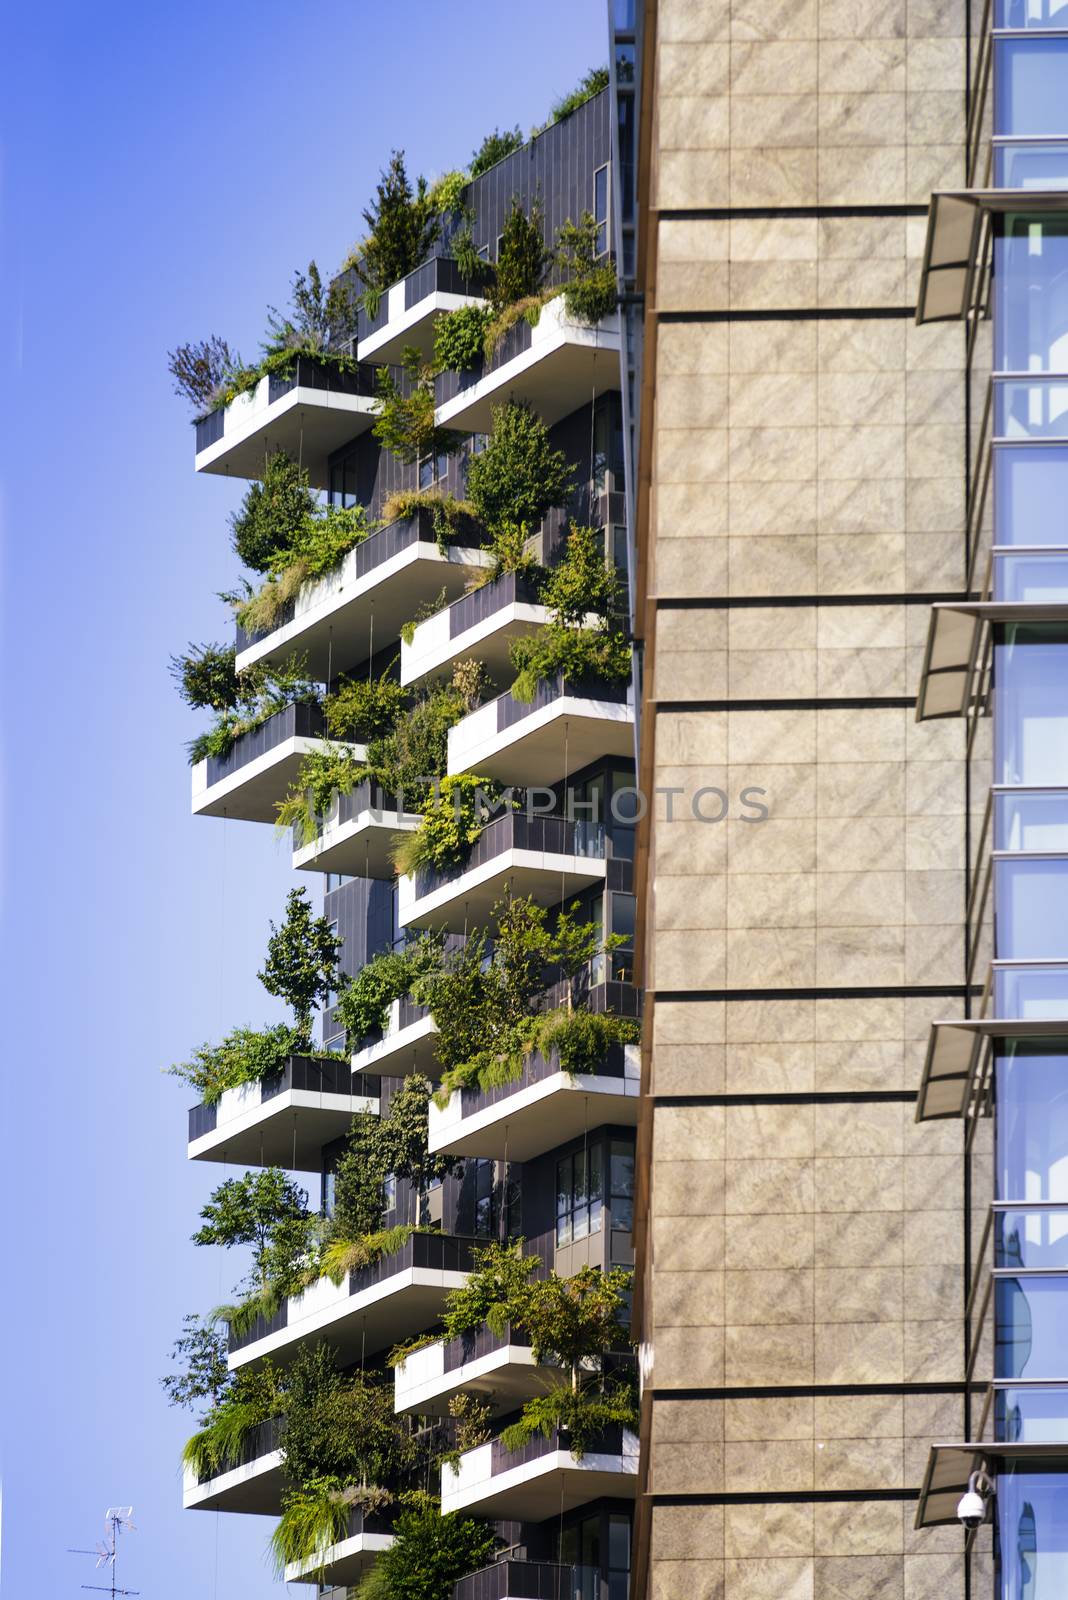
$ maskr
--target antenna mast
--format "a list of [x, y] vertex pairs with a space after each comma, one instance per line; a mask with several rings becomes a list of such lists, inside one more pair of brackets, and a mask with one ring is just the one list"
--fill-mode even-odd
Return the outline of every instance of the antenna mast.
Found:
[[136, 1596], [141, 1592], [120, 1587], [117, 1580], [117, 1558], [118, 1540], [121, 1533], [136, 1531], [132, 1520], [133, 1506], [116, 1506], [107, 1508], [105, 1515], [105, 1538], [92, 1550], [72, 1549], [68, 1552], [95, 1556], [97, 1569], [108, 1569], [110, 1576], [110, 1585], [82, 1584], [83, 1589], [106, 1593], [115, 1600], [119, 1597]]

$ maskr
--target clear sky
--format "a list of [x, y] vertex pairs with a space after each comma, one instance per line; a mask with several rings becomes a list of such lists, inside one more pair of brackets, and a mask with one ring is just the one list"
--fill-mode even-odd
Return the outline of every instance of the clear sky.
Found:
[[184, 743], [197, 728], [168, 680], [169, 653], [227, 631], [215, 594], [237, 576], [225, 522], [239, 492], [220, 478], [195, 479], [191, 428], [164, 368], [167, 349], [217, 331], [254, 358], [267, 304], [283, 305], [293, 271], [313, 257], [332, 270], [361, 232], [360, 212], [392, 147], [405, 147], [410, 169], [433, 175], [462, 163], [493, 126], [530, 126], [593, 65], [607, 60], [605, 0], [456, 7], [424, 0], [226, 0], [196, 7], [169, 0], [39, 0], [4, 11], [4, 93], [0, 108], [0, 531], [2, 535], [3, 965], [6, 1050], [0, 1066], [4, 1246], [2, 1332], [3, 1595], [57, 1599], [103, 1577], [65, 1547], [94, 1544], [108, 1503], [133, 1502], [139, 1531], [124, 1545], [122, 1578], [149, 1600], [240, 1600], [281, 1591], [264, 1559], [268, 1522], [180, 1510], [179, 1450], [193, 1419], [168, 1409], [157, 1381], [183, 1314], [224, 1300], [243, 1265], [187, 1243], [201, 1203], [223, 1169], [184, 1161], [186, 1090], [160, 1070], [202, 1040], [275, 1014], [255, 979], [270, 916], [278, 916], [291, 873], [269, 827], [191, 818]]

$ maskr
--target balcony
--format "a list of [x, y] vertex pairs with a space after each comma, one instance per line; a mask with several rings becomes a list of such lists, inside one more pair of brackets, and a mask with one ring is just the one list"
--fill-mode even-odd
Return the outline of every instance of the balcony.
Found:
[[506, 1327], [500, 1336], [485, 1325], [475, 1334], [446, 1341], [440, 1340], [412, 1353], [395, 1368], [395, 1411], [420, 1415], [447, 1415], [450, 1398], [464, 1390], [492, 1402], [495, 1414], [516, 1410], [527, 1399], [543, 1391], [554, 1376], [553, 1369], [535, 1364], [529, 1344]]
[[429, 511], [420, 511], [415, 517], [383, 527], [349, 552], [336, 572], [303, 587], [274, 630], [249, 635], [238, 627], [236, 668], [240, 672], [257, 663], [279, 664], [295, 653], [304, 658], [309, 677], [323, 681], [368, 659], [397, 636], [402, 626], [445, 588], [446, 598], [461, 595], [473, 571], [492, 564], [492, 558], [483, 550], [452, 544], [444, 555], [439, 551]]
[[498, 678], [510, 672], [510, 645], [514, 639], [531, 633], [550, 619], [548, 609], [539, 602], [540, 579], [512, 572], [470, 592], [418, 626], [411, 644], [401, 643], [401, 682], [408, 685], [435, 672], [450, 670], [460, 660], [474, 656], [483, 663], [492, 677]]
[[452, 1589], [452, 1600], [599, 1600], [602, 1593], [602, 1573], [599, 1567], [570, 1565], [513, 1559], [501, 1560], [458, 1581]]
[[405, 997], [391, 1004], [386, 1032], [363, 1039], [351, 1060], [352, 1073], [375, 1073], [388, 1076], [403, 1076], [416, 1072], [435, 1079], [440, 1075], [436, 1052], [437, 1029], [427, 1009]]
[[351, 1273], [338, 1285], [324, 1277], [302, 1294], [288, 1298], [271, 1319], [260, 1318], [247, 1333], [229, 1335], [231, 1370], [269, 1355], [281, 1364], [290, 1361], [303, 1340], [326, 1337], [342, 1366], [410, 1337], [438, 1321], [448, 1294], [463, 1285], [471, 1265], [471, 1252], [481, 1241], [438, 1233], [413, 1233], [399, 1250]]
[[282, 1510], [282, 1497], [287, 1486], [280, 1449], [280, 1423], [278, 1419], [270, 1419], [251, 1430], [246, 1438], [238, 1465], [209, 1478], [200, 1481], [188, 1466], [183, 1469], [183, 1508], [200, 1509], [278, 1516]]
[[456, 1469], [446, 1462], [441, 1469], [441, 1508], [443, 1513], [461, 1510], [496, 1519], [541, 1521], [602, 1497], [631, 1498], [635, 1495], [638, 1463], [638, 1436], [616, 1426], [606, 1430], [579, 1461], [571, 1454], [567, 1434], [560, 1430], [546, 1438], [539, 1435], [517, 1451], [507, 1451], [498, 1437], [462, 1454]]
[[448, 774], [472, 772], [520, 786], [550, 785], [605, 756], [634, 758], [634, 720], [627, 683], [609, 683], [602, 680], [568, 680], [561, 675], [539, 684], [531, 703], [519, 702], [509, 692], [479, 707], [454, 726], [448, 734]]
[[281, 449], [304, 466], [313, 488], [328, 488], [328, 456], [373, 425], [378, 369], [364, 364], [346, 370], [312, 355], [295, 356], [288, 375], [264, 375], [254, 388], [196, 423], [195, 470], [247, 479], [260, 478], [266, 455]]
[[346, 1134], [356, 1113], [379, 1111], [379, 1081], [369, 1075], [360, 1081], [354, 1094], [348, 1059], [320, 1060], [308, 1057], [290, 1057], [281, 1070], [261, 1080], [224, 1091], [217, 1103], [192, 1106], [188, 1114], [188, 1159], [230, 1162], [243, 1166], [279, 1166], [290, 1171], [319, 1172], [323, 1145]]
[[552, 906], [607, 877], [605, 828], [603, 824], [510, 812], [489, 823], [458, 865], [441, 873], [430, 870], [399, 878], [399, 919], [401, 926], [464, 930], [466, 925], [489, 919], [493, 906], [509, 892], [518, 897], [532, 897], [539, 904]]
[[[321, 709], [315, 704], [300, 703], [284, 707], [257, 728], [238, 737], [226, 758], [207, 757], [192, 767], [192, 814], [260, 822], [275, 822], [277, 804], [283, 800], [298, 775], [304, 756], [322, 746], [327, 733]], [[356, 760], [363, 760], [365, 752], [361, 746], [349, 745]]]
[[354, 1505], [349, 1514], [347, 1536], [326, 1549], [321, 1557], [307, 1563], [298, 1562], [287, 1564], [284, 1574], [285, 1584], [299, 1582], [328, 1584], [336, 1587], [339, 1594], [349, 1585], [356, 1585], [376, 1558], [393, 1544], [393, 1528], [397, 1512], [396, 1504], [374, 1512], [366, 1512]]
[[638, 1046], [614, 1045], [595, 1074], [571, 1074], [561, 1069], [556, 1051], [547, 1058], [535, 1050], [526, 1059], [519, 1079], [487, 1090], [476, 1087], [456, 1089], [443, 1109], [431, 1101], [429, 1112], [429, 1147], [432, 1152], [461, 1156], [478, 1156], [526, 1162], [582, 1134], [585, 1129], [607, 1123], [631, 1126], [637, 1125], [640, 1087], [640, 1063]]
[[392, 855], [397, 833], [414, 831], [422, 821], [418, 814], [399, 810], [396, 796], [389, 796], [375, 783], [364, 779], [348, 793], [335, 793], [314, 840], [305, 846], [294, 841], [292, 869], [336, 873], [386, 880], [394, 878]]
[[491, 431], [493, 408], [509, 400], [526, 401], [551, 425], [601, 393], [620, 388], [618, 314], [613, 314], [592, 328], [568, 319], [561, 296], [546, 304], [535, 327], [522, 318], [505, 334], [491, 360], [463, 373], [449, 371], [439, 374], [434, 383], [438, 424], [465, 433]]
[[470, 304], [481, 304], [476, 282], [463, 279], [457, 262], [450, 257], [438, 256], [428, 260], [381, 296], [376, 316], [372, 318], [361, 308], [358, 323], [357, 347], [361, 361], [372, 358], [380, 362], [399, 362], [405, 346], [416, 347], [425, 359], [433, 357], [434, 325], [440, 314]]

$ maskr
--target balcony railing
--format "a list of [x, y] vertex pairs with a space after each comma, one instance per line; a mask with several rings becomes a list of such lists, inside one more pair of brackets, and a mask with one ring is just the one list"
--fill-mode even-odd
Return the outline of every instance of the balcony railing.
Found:
[[[565, 1429], [555, 1429], [548, 1436], [538, 1433], [516, 1450], [508, 1450], [499, 1436], [491, 1440], [491, 1474], [495, 1476], [560, 1451], [571, 1451], [570, 1433]], [[585, 1455], [622, 1456], [624, 1433], [623, 1425], [617, 1424], [604, 1429], [585, 1445]]]
[[510, 812], [487, 824], [475, 842], [455, 866], [442, 870], [422, 869], [415, 874], [415, 898], [420, 899], [512, 849], [591, 859], [605, 858], [605, 824], [547, 816], [529, 817], [521, 813]]
[[[268, 404], [274, 403], [296, 387], [372, 398], [376, 395], [378, 367], [368, 362], [343, 368], [334, 362], [313, 355], [301, 354], [295, 356], [287, 372], [268, 375]], [[220, 406], [196, 423], [195, 450], [199, 453], [224, 437], [227, 406]]]
[[438, 256], [429, 259], [404, 279], [406, 311], [435, 292], [449, 293], [459, 295], [480, 296], [492, 271], [488, 267], [480, 270], [470, 279], [465, 278], [460, 269], [459, 263], [452, 257]]
[[443, 1343], [443, 1369], [446, 1373], [454, 1371], [473, 1361], [513, 1344], [518, 1346], [529, 1347], [529, 1337], [517, 1333], [514, 1337], [510, 1324], [506, 1324], [500, 1334], [494, 1332], [488, 1323], [484, 1323], [473, 1333], [462, 1334]]
[[[264, 1077], [258, 1084], [260, 1104], [291, 1090], [322, 1094], [351, 1096], [353, 1092], [351, 1068], [348, 1057], [342, 1056], [331, 1059], [301, 1057], [288, 1057], [280, 1070]], [[188, 1111], [188, 1134], [190, 1142], [217, 1129], [218, 1121], [218, 1102], [209, 1104], [201, 1102]], [[360, 1093], [374, 1098], [380, 1091], [380, 1080], [363, 1076], [360, 1082]]]
[[562, 673], [539, 683], [530, 702], [516, 701], [510, 692], [497, 697], [497, 732], [502, 732], [539, 710], [548, 706], [565, 695], [616, 704], [627, 704], [629, 684], [625, 681], [615, 682], [589, 675], [568, 679]]
[[[531, 1086], [556, 1075], [561, 1071], [558, 1054], [554, 1051], [547, 1057], [533, 1050], [524, 1060], [520, 1075], [512, 1081], [485, 1089], [475, 1086], [461, 1088], [461, 1115], [468, 1116], [501, 1102]], [[608, 1049], [603, 1062], [599, 1063], [594, 1076], [623, 1080], [625, 1076], [625, 1050], [621, 1044], [613, 1044]]]
[[479, 356], [474, 366], [461, 372], [446, 370], [435, 376], [435, 406], [440, 407], [531, 348], [533, 329], [525, 317], [521, 317], [503, 336], [489, 361]]
[[[414, 1269], [448, 1272], [468, 1272], [473, 1269], [472, 1250], [484, 1245], [485, 1241], [470, 1237], [430, 1232], [418, 1232], [410, 1235], [399, 1249], [349, 1273], [346, 1292], [351, 1297], [404, 1272]], [[259, 1316], [247, 1331], [237, 1334], [230, 1332], [227, 1349], [232, 1353], [288, 1326], [289, 1303], [286, 1299], [271, 1319]]]
[[274, 748], [294, 737], [326, 737], [327, 731], [324, 716], [319, 705], [313, 702], [299, 702], [287, 706], [270, 717], [258, 727], [240, 736], [225, 757], [208, 756], [207, 761], [207, 781], [210, 786], [226, 778]]
[[513, 572], [504, 574], [499, 578], [474, 590], [453, 603], [448, 609], [450, 639], [454, 639], [471, 628], [487, 620], [510, 604], [517, 603], [539, 604], [544, 577]]
[[[351, 563], [351, 570], [346, 575], [346, 583], [357, 582], [405, 550], [420, 542], [435, 544], [437, 540], [431, 511], [421, 510], [413, 517], [389, 524], [370, 535], [345, 557], [346, 564]], [[238, 624], [236, 630], [236, 646], [239, 653], [294, 619], [296, 612], [296, 598], [286, 604], [273, 628], [247, 632]], [[463, 545], [471, 540], [471, 533], [449, 533], [447, 542], [451, 545]]]
[[452, 1600], [599, 1600], [601, 1589], [600, 1568], [518, 1560], [502, 1560], [484, 1569], [466, 1576], [456, 1583], [452, 1592]]
[[225, 407], [220, 407], [195, 422], [195, 450], [198, 454], [223, 437], [225, 426]]
[[270, 1418], [254, 1426], [246, 1435], [236, 1459], [229, 1461], [216, 1472], [198, 1477], [198, 1483], [203, 1484], [217, 1477], [258, 1460], [280, 1449], [283, 1435], [283, 1421], [279, 1418]]

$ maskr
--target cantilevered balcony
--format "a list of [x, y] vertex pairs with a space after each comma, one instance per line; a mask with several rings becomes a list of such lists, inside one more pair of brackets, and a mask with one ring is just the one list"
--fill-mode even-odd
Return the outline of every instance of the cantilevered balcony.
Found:
[[441, 872], [427, 870], [399, 879], [399, 919], [402, 926], [462, 930], [489, 917], [495, 904], [509, 892], [516, 897], [530, 897], [545, 906], [556, 904], [607, 877], [605, 825], [550, 816], [528, 816], [521, 812], [509, 812], [488, 823], [456, 867]]
[[534, 1050], [525, 1058], [520, 1076], [512, 1082], [487, 1089], [472, 1087], [454, 1091], [444, 1109], [431, 1102], [429, 1110], [429, 1146], [432, 1152], [460, 1156], [478, 1156], [526, 1162], [600, 1124], [637, 1125], [640, 1082], [639, 1052], [636, 1046], [613, 1045], [594, 1073], [571, 1074], [561, 1069], [556, 1050], [547, 1057]]
[[456, 1468], [445, 1462], [441, 1476], [441, 1505], [443, 1513], [461, 1510], [496, 1519], [540, 1521], [602, 1497], [629, 1498], [635, 1495], [638, 1463], [638, 1436], [619, 1426], [607, 1429], [587, 1450], [580, 1461], [572, 1455], [567, 1434], [558, 1430], [546, 1438], [539, 1435], [517, 1451], [508, 1451], [498, 1437], [462, 1454]]
[[601, 1569], [593, 1566], [568, 1565], [508, 1558], [499, 1561], [459, 1580], [452, 1589], [452, 1600], [600, 1600], [601, 1595], [609, 1591], [603, 1587]]
[[267, 1515], [281, 1515], [282, 1497], [288, 1485], [282, 1463], [281, 1448], [281, 1422], [277, 1419], [270, 1419], [253, 1428], [247, 1435], [237, 1464], [202, 1480], [187, 1465], [183, 1470], [183, 1508], [199, 1509]]
[[[437, 1029], [427, 1008], [416, 1004], [408, 996], [391, 1004], [385, 1032], [364, 1038], [350, 1060], [353, 1074], [375, 1073], [388, 1076], [401, 1076], [416, 1073], [433, 1078], [440, 1076], [436, 1052]], [[362, 1082], [358, 1077], [356, 1087]]]
[[420, 1415], [447, 1415], [450, 1400], [461, 1392], [469, 1392], [492, 1404], [494, 1414], [513, 1411], [529, 1398], [539, 1394], [559, 1378], [559, 1369], [535, 1364], [528, 1340], [506, 1326], [500, 1335], [495, 1333], [485, 1324], [476, 1334], [438, 1341], [412, 1353], [395, 1368], [395, 1411]]
[[[299, 703], [285, 707], [255, 729], [238, 737], [226, 757], [208, 757], [192, 767], [192, 814], [261, 822], [275, 822], [277, 805], [283, 800], [297, 777], [305, 755], [324, 746], [326, 728], [322, 712], [316, 704]], [[365, 752], [361, 746], [348, 745], [355, 759], [363, 760]]]
[[535, 327], [522, 318], [504, 335], [491, 360], [463, 373], [446, 371], [435, 379], [436, 414], [439, 425], [466, 433], [491, 431], [493, 407], [511, 400], [528, 402], [550, 426], [602, 392], [619, 389], [619, 318], [614, 313], [593, 328], [568, 319], [561, 296], [545, 304]]
[[439, 550], [430, 512], [423, 510], [413, 517], [378, 530], [349, 552], [338, 569], [324, 578], [304, 585], [273, 630], [249, 635], [238, 627], [236, 668], [240, 672], [257, 663], [280, 664], [295, 653], [306, 660], [306, 670], [316, 681], [327, 679], [366, 660], [398, 637], [401, 627], [444, 589], [447, 599], [462, 594], [474, 570], [490, 566], [493, 558], [485, 551], [452, 543], [444, 554]]
[[327, 458], [337, 449], [373, 425], [378, 370], [369, 364], [345, 365], [308, 355], [295, 356], [288, 374], [263, 376], [255, 387], [196, 423], [195, 470], [247, 479], [261, 478], [266, 456], [281, 449], [304, 467], [314, 488], [328, 488]]
[[247, 1333], [229, 1335], [230, 1365], [232, 1370], [268, 1356], [280, 1364], [291, 1360], [302, 1341], [326, 1338], [342, 1366], [412, 1336], [438, 1321], [448, 1294], [464, 1285], [471, 1263], [471, 1251], [480, 1241], [460, 1236], [421, 1232], [412, 1234], [398, 1250], [351, 1272], [338, 1285], [324, 1277], [303, 1293], [287, 1299], [272, 1318], [259, 1318]]
[[393, 1529], [398, 1507], [394, 1504], [377, 1511], [364, 1512], [358, 1505], [349, 1511], [346, 1536], [328, 1548], [311, 1561], [287, 1563], [284, 1574], [284, 1583], [311, 1582], [336, 1586], [339, 1595], [350, 1585], [356, 1585], [376, 1558], [393, 1544]]
[[421, 819], [418, 814], [398, 809], [398, 797], [389, 795], [371, 780], [364, 780], [347, 793], [335, 793], [314, 839], [306, 845], [294, 841], [293, 870], [339, 873], [367, 878], [390, 879], [394, 876], [392, 854], [398, 834], [412, 831], [419, 826]]
[[224, 1091], [216, 1103], [192, 1106], [188, 1114], [188, 1155], [190, 1159], [229, 1162], [244, 1166], [279, 1166], [289, 1171], [319, 1171], [322, 1146], [348, 1133], [353, 1115], [363, 1111], [378, 1112], [380, 1085], [378, 1079], [368, 1074], [353, 1084], [348, 1058], [324, 1059], [290, 1057], [280, 1071], [255, 1082]]
[[634, 721], [627, 684], [591, 679], [568, 680], [561, 675], [539, 684], [530, 703], [516, 700], [510, 692], [484, 704], [455, 725], [448, 733], [448, 774], [470, 772], [520, 786], [550, 785], [605, 756], [632, 757], [634, 753]]
[[511, 675], [509, 647], [516, 638], [530, 634], [549, 620], [549, 611], [539, 600], [541, 579], [512, 572], [466, 594], [416, 627], [411, 645], [401, 642], [401, 683], [410, 684], [433, 673], [450, 671], [459, 661], [473, 657], [483, 663], [491, 677], [498, 680]]
[[429, 259], [382, 295], [375, 316], [371, 317], [361, 308], [358, 321], [357, 348], [361, 360], [398, 363], [405, 347], [414, 347], [428, 360], [433, 353], [435, 323], [441, 314], [471, 304], [482, 304], [479, 291], [481, 276], [465, 280], [456, 261], [450, 257], [439, 256]]

